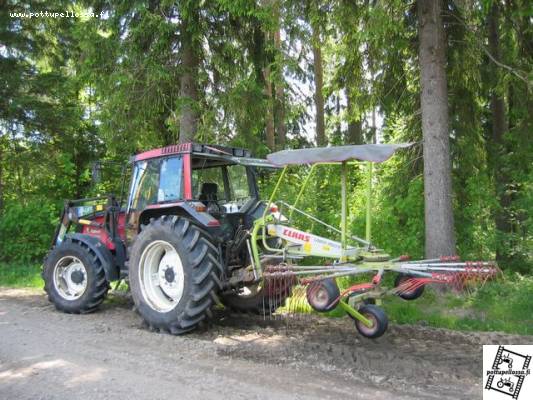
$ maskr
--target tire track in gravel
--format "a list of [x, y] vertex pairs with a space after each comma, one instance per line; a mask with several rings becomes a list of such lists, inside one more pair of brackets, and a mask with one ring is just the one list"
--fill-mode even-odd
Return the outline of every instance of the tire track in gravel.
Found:
[[439, 396], [450, 396], [457, 398], [475, 398], [481, 396], [482, 374], [482, 344], [524, 344], [533, 342], [532, 337], [489, 332], [462, 332], [418, 326], [393, 325], [382, 338], [371, 340], [358, 335], [351, 319], [329, 319], [311, 315], [272, 321], [265, 320], [260, 317], [231, 314], [221, 314], [206, 335], [218, 335], [215, 341], [225, 346], [218, 350], [218, 354], [273, 364], [298, 365], [351, 378], [357, 377], [385, 388], [409, 391], [412, 387], [422, 387]]

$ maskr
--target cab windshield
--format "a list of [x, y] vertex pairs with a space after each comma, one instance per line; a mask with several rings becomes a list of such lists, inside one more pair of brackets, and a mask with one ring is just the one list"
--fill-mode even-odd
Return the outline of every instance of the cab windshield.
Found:
[[147, 206], [152, 204], [180, 200], [183, 192], [182, 178], [183, 160], [180, 156], [161, 159], [155, 159], [140, 161], [135, 164], [130, 192], [128, 207], [129, 210], [142, 210]]

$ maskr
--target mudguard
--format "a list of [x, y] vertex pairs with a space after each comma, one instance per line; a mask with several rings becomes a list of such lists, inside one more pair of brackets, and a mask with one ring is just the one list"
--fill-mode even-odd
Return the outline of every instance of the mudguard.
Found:
[[107, 247], [99, 240], [95, 237], [83, 234], [77, 233], [70, 233], [65, 236], [70, 238], [74, 241], [79, 241], [85, 243], [90, 249], [94, 251], [99, 258], [102, 263], [105, 273], [107, 281], [109, 282], [118, 280], [120, 276], [120, 269], [117, 267], [113, 256]]

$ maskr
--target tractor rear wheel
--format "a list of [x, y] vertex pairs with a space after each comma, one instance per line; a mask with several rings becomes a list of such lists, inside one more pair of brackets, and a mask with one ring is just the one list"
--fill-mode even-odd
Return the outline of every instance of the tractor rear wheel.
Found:
[[68, 313], [80, 314], [94, 311], [104, 300], [109, 287], [105, 274], [102, 261], [85, 243], [66, 238], [64, 242], [54, 248], [46, 258], [42, 274], [45, 285], [44, 289], [48, 296], [49, 301], [53, 303], [58, 310]]
[[152, 219], [149, 224], [142, 229], [132, 246], [129, 265], [129, 276], [131, 292], [137, 310], [147, 324], [153, 329], [165, 331], [174, 334], [181, 334], [192, 330], [211, 315], [211, 309], [217, 299], [216, 294], [220, 288], [220, 278], [222, 271], [217, 247], [213, 244], [209, 235], [186, 218], [174, 216], [163, 216], [157, 219]]

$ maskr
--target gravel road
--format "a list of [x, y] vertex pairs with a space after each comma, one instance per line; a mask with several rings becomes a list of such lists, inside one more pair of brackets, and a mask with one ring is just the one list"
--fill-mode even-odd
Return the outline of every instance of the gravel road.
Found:
[[40, 291], [0, 288], [0, 399], [124, 399], [318, 399], [477, 399], [482, 397], [482, 344], [532, 344], [533, 337], [493, 333], [462, 333], [425, 327], [392, 325], [384, 336], [374, 341], [359, 336], [348, 318], [330, 319], [308, 316], [274, 321], [256, 317], [218, 312], [210, 326], [195, 333], [177, 337], [148, 331], [140, 319], [131, 309], [131, 301], [115, 294], [97, 313], [86, 315], [68, 315], [57, 312]]

